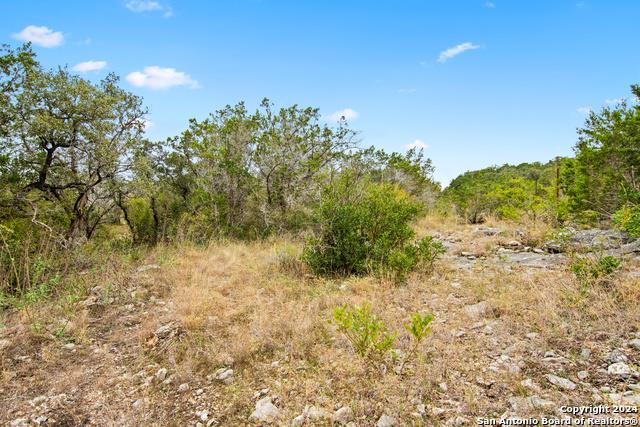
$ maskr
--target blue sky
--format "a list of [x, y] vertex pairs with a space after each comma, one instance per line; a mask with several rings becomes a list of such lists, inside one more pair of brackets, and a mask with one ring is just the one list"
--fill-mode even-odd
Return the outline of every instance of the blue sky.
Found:
[[629, 97], [629, 84], [640, 83], [639, 31], [640, 1], [518, 1], [514, 0], [422, 1], [387, 1], [213, 0], [209, 1], [145, 0], [57, 1], [3, 0], [0, 4], [0, 34], [2, 42], [16, 46], [24, 39], [32, 40], [41, 62], [48, 67], [67, 64], [94, 81], [113, 71], [122, 77], [122, 86], [142, 96], [150, 110], [148, 135], [160, 140], [184, 130], [189, 117], [202, 118], [222, 106], [242, 100], [254, 108], [265, 95], [279, 106], [294, 104], [319, 107], [328, 121], [335, 112], [345, 111], [353, 128], [359, 131], [362, 144], [403, 152], [410, 144], [426, 145], [426, 154], [434, 160], [436, 179], [445, 184], [467, 170], [508, 163], [549, 160], [557, 155], [571, 155], [577, 128], [583, 123], [587, 108], [597, 109], [617, 99]]

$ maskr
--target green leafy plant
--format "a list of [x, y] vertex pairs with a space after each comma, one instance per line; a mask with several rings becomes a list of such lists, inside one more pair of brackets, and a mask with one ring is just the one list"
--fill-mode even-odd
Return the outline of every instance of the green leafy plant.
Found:
[[415, 357], [420, 344], [423, 340], [425, 338], [430, 335], [431, 331], [430, 323], [436, 318], [431, 314], [423, 314], [416, 312], [411, 317], [409, 322], [404, 325], [405, 328], [412, 338], [412, 344], [410, 352], [407, 355], [402, 361], [398, 369], [398, 374], [401, 374], [404, 368], [405, 363]]
[[431, 271], [436, 260], [446, 251], [443, 245], [431, 236], [427, 236], [420, 240], [416, 243], [407, 245], [402, 248], [394, 250], [390, 253], [387, 264], [382, 270], [391, 274], [396, 282], [405, 282], [408, 274], [419, 266], [424, 267], [426, 271]]
[[603, 256], [601, 253], [594, 256], [590, 256], [574, 257], [571, 266], [571, 270], [582, 285], [584, 290], [595, 283], [606, 281], [621, 265], [621, 260], [613, 256]]
[[419, 344], [424, 338], [428, 336], [431, 332], [430, 324], [435, 318], [432, 314], [428, 314], [414, 313], [411, 317], [410, 322], [404, 325], [405, 329], [409, 332], [415, 341], [416, 344]]
[[627, 233], [631, 237], [635, 238], [640, 237], [640, 205], [627, 205], [616, 211], [612, 217], [612, 220], [615, 226], [620, 230]]
[[364, 357], [380, 358], [391, 349], [396, 337], [396, 333], [389, 333], [384, 322], [375, 315], [371, 313], [371, 304], [365, 301], [361, 306], [351, 307], [345, 305], [335, 308], [333, 313], [333, 317], [339, 331], [345, 335], [358, 355]]

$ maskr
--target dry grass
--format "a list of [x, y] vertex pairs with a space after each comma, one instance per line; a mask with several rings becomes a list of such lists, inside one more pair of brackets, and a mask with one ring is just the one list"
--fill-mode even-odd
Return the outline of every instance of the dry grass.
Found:
[[[101, 415], [104, 425], [137, 425], [153, 421], [160, 425], [195, 424], [195, 408], [206, 407], [220, 425], [246, 425], [255, 403], [254, 392], [267, 388], [282, 412], [282, 426], [301, 413], [306, 405], [314, 405], [331, 411], [341, 406], [351, 406], [358, 425], [372, 425], [384, 413], [398, 417], [406, 425], [439, 425], [454, 417], [498, 416], [508, 409], [507, 397], [539, 394], [562, 403], [590, 404], [592, 391], [582, 387], [568, 394], [549, 388], [542, 376], [551, 371], [539, 361], [548, 349], [573, 360], [562, 367], [562, 374], [574, 380], [577, 370], [592, 370], [594, 385], [602, 384], [596, 359], [588, 366], [574, 361], [581, 348], [591, 348], [596, 358], [606, 358], [606, 350], [619, 347], [640, 322], [640, 286], [632, 273], [638, 269], [637, 261], [628, 263], [608, 288], [595, 286], [586, 292], [569, 271], [515, 268], [510, 271], [489, 261], [470, 271], [456, 269], [446, 259], [438, 263], [432, 274], [415, 273], [406, 285], [397, 286], [369, 277], [330, 279], [313, 278], [295, 258], [301, 247], [291, 241], [275, 240], [255, 243], [216, 243], [206, 248], [189, 246], [152, 253], [148, 263], [161, 261], [162, 269], [139, 274], [108, 271], [116, 302], [100, 314], [78, 309], [72, 317], [74, 341], [105, 347], [105, 354], [78, 353], [83, 363], [100, 363], [116, 371], [99, 377], [114, 384], [101, 398], [90, 396], [108, 407]], [[391, 360], [383, 364], [356, 356], [347, 340], [337, 331], [332, 321], [333, 309], [342, 304], [357, 305], [369, 300], [375, 313], [398, 335], [395, 347], [406, 352], [412, 344], [403, 326], [413, 312], [434, 313], [433, 332], [401, 375], [395, 374]], [[40, 379], [53, 374], [60, 386], [41, 386], [46, 392], [86, 381], [87, 369], [64, 368], [58, 343], [42, 343], [28, 331], [28, 319], [9, 318], [4, 320], [22, 331], [14, 335], [38, 352], [43, 363]], [[418, 225], [420, 234], [434, 233], [455, 238], [459, 248], [474, 248], [488, 255], [505, 240], [517, 237], [515, 225], [495, 224], [506, 231], [500, 236], [478, 237], [471, 226], [426, 218]], [[117, 378], [143, 370], [151, 376], [160, 365], [169, 369], [174, 381], [166, 387], [144, 389]], [[158, 326], [172, 322], [178, 324], [182, 334], [160, 349], [149, 344]], [[236, 381], [228, 385], [206, 379], [220, 367], [233, 368]], [[477, 318], [466, 313], [465, 307], [483, 301], [487, 303], [488, 311]], [[23, 382], [12, 373], [0, 384], [0, 396]], [[545, 390], [537, 393], [520, 384], [530, 377]], [[498, 363], [502, 355], [519, 367], [510, 371]], [[190, 393], [177, 395], [176, 386], [184, 382], [191, 384]], [[547, 231], [530, 227], [531, 241]], [[417, 413], [416, 403], [424, 403], [428, 411], [423, 417]], [[130, 402], [147, 398], [141, 409], [133, 410]], [[3, 367], [4, 372], [17, 372], [15, 363]], [[98, 386], [85, 383], [85, 389], [95, 393]], [[125, 304], [134, 304], [135, 310], [125, 311]], [[45, 315], [57, 318], [62, 314], [52, 311]], [[530, 331], [538, 334], [536, 338], [524, 338]]]

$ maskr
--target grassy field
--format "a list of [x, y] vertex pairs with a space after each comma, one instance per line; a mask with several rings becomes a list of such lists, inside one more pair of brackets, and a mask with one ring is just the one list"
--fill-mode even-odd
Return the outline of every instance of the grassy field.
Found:
[[[560, 415], [560, 405], [586, 405], [637, 397], [636, 379], [611, 376], [607, 371], [617, 348], [633, 370], [640, 361], [640, 351], [629, 344], [640, 331], [640, 290], [637, 259], [629, 258], [609, 282], [587, 286], [576, 279], [565, 262], [540, 268], [505, 263], [495, 251], [516, 238], [534, 246], [545, 231], [531, 225], [524, 234], [508, 223], [490, 224], [503, 230], [498, 236], [478, 236], [473, 227], [427, 218], [418, 224], [419, 234], [434, 233], [450, 243], [447, 255], [436, 263], [434, 270], [413, 273], [406, 284], [398, 285], [373, 277], [322, 279], [312, 276], [297, 258], [302, 246], [299, 241], [284, 238], [254, 243], [218, 242], [203, 246], [160, 247], [136, 257], [105, 256], [97, 265], [68, 279], [63, 289], [20, 309], [8, 309], [1, 313], [0, 349], [0, 421], [20, 426], [38, 422], [47, 425], [252, 425], [268, 423], [250, 419], [258, 400], [268, 397], [278, 410], [273, 425], [290, 425], [297, 416], [308, 425], [338, 425], [335, 411], [342, 407], [352, 425], [374, 426], [384, 414], [400, 425], [474, 425], [476, 417]], [[359, 357], [333, 321], [333, 309], [344, 304], [354, 306], [366, 303], [396, 336], [396, 357]], [[404, 326], [415, 312], [435, 315], [431, 333], [409, 358], [414, 344]], [[459, 253], [472, 252], [477, 257], [461, 268]], [[552, 384], [549, 374], [571, 381], [572, 386]]]

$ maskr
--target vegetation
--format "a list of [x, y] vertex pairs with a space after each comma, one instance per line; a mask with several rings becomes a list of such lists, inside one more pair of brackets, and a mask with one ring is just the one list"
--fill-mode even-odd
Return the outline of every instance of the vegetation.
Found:
[[[634, 213], [640, 198], [640, 188], [637, 175], [640, 162], [640, 105], [622, 102], [617, 105], [603, 108], [599, 113], [592, 111], [583, 128], [578, 130], [579, 138], [575, 148], [576, 158], [557, 158], [545, 164], [537, 163], [525, 163], [515, 166], [492, 167], [459, 175], [444, 191], [441, 202], [452, 204], [458, 213], [471, 223], [483, 222], [489, 216], [510, 220], [525, 218], [533, 220], [542, 219], [554, 225], [570, 221], [585, 225], [595, 225], [601, 222], [608, 222], [614, 217], [623, 230], [633, 232], [636, 222]], [[640, 100], [640, 87], [632, 85], [632, 94]]]
[[391, 350], [397, 334], [388, 333], [386, 325], [375, 315], [371, 313], [371, 307], [370, 303], [366, 302], [359, 306], [351, 307], [345, 305], [338, 307], [334, 310], [333, 316], [339, 331], [343, 333], [348, 339], [356, 353], [363, 357], [367, 357], [380, 358], [387, 352]]
[[[146, 140], [144, 133], [147, 112], [142, 99], [118, 87], [118, 76], [110, 75], [96, 85], [63, 69], [43, 70], [28, 44], [16, 50], [4, 46], [0, 60], [1, 108], [0, 197], [0, 224], [2, 228], [2, 251], [1, 287], [4, 293], [20, 293], [36, 285], [30, 264], [46, 247], [51, 256], [47, 269], [53, 274], [65, 269], [64, 252], [105, 237], [110, 244], [120, 244], [123, 236], [134, 246], [182, 241], [207, 242], [214, 238], [256, 239], [283, 232], [296, 233], [309, 228], [325, 229], [324, 239], [329, 238], [326, 232], [344, 233], [337, 237], [342, 248], [308, 250], [306, 256], [316, 273], [358, 274], [391, 267], [402, 278], [426, 256], [426, 245], [407, 246], [413, 235], [409, 222], [434, 203], [440, 187], [432, 181], [433, 166], [420, 150], [402, 154], [358, 147], [356, 136], [343, 119], [335, 127], [322, 122], [318, 109], [294, 106], [277, 109], [266, 98], [253, 113], [242, 102], [219, 110], [203, 120], [192, 119], [184, 132], [163, 142]], [[339, 223], [326, 230], [332, 207], [339, 208]], [[345, 199], [347, 182], [357, 188], [352, 201]], [[129, 230], [113, 240], [113, 231], [123, 225]], [[355, 226], [363, 236], [356, 237], [351, 228]], [[343, 195], [337, 195], [335, 189], [343, 187]]]
[[611, 276], [621, 265], [621, 260], [618, 258], [610, 255], [604, 256], [600, 254], [593, 255], [579, 256], [574, 258], [571, 266], [571, 270], [582, 285], [586, 288], [600, 281], [605, 280]]
[[[224, 425], [244, 425], [257, 402], [249, 396], [267, 393], [283, 416], [277, 422], [295, 418], [306, 407], [339, 408], [352, 401], [356, 420], [373, 425], [389, 407], [402, 422], [444, 424], [446, 415], [434, 410], [460, 401], [470, 418], [496, 412], [496, 402], [522, 398], [525, 379], [545, 384], [546, 378], [520, 366], [538, 366], [540, 342], [551, 343], [554, 351], [571, 359], [579, 348], [566, 332], [583, 337], [598, 370], [611, 350], [631, 340], [629, 325], [638, 325], [640, 293], [633, 271], [639, 261], [597, 253], [572, 253], [578, 225], [614, 225], [632, 237], [640, 235], [634, 164], [621, 157], [638, 148], [632, 124], [638, 109], [621, 105], [591, 116], [573, 158], [490, 168], [461, 175], [444, 191], [432, 179], [434, 167], [419, 149], [396, 154], [359, 146], [357, 135], [344, 121], [326, 125], [317, 109], [295, 106], [277, 108], [266, 99], [253, 111], [241, 103], [225, 107], [202, 120], [191, 119], [185, 131], [164, 142], [144, 138], [145, 108], [141, 99], [121, 89], [115, 75], [95, 84], [62, 70], [42, 70], [28, 46], [15, 50], [5, 48], [0, 63], [0, 339], [0, 381], [8, 396], [16, 390], [27, 399], [5, 399], [11, 419], [49, 407], [49, 422], [63, 423], [86, 419], [97, 425], [187, 425], [204, 419]], [[570, 256], [547, 257], [549, 269], [513, 263], [508, 248], [540, 247], [549, 242]], [[439, 237], [445, 236], [451, 253], [500, 254], [473, 261], [468, 255], [451, 262], [437, 262], [446, 251]], [[485, 221], [502, 232], [482, 236], [473, 224]], [[558, 402], [568, 397], [552, 387], [543, 396]], [[55, 400], [68, 395], [89, 397], [55, 407]], [[577, 388], [571, 398], [592, 399], [592, 389]], [[521, 350], [496, 358], [491, 349], [516, 347]], [[444, 314], [438, 325], [427, 311]], [[491, 397], [478, 391], [482, 385], [491, 386]], [[579, 367], [568, 367], [567, 378], [574, 378]], [[211, 380], [222, 367], [225, 381]]]
[[410, 224], [420, 212], [420, 206], [404, 191], [396, 185], [388, 184], [363, 183], [359, 185], [345, 175], [345, 178], [326, 189], [317, 213], [318, 229], [315, 236], [309, 239], [303, 255], [305, 260], [316, 274], [326, 275], [337, 274], [363, 274], [373, 272], [385, 273], [390, 272], [399, 279], [404, 279], [407, 273], [423, 261], [431, 264], [442, 251], [440, 246], [428, 237], [416, 243], [412, 243], [415, 233]]

